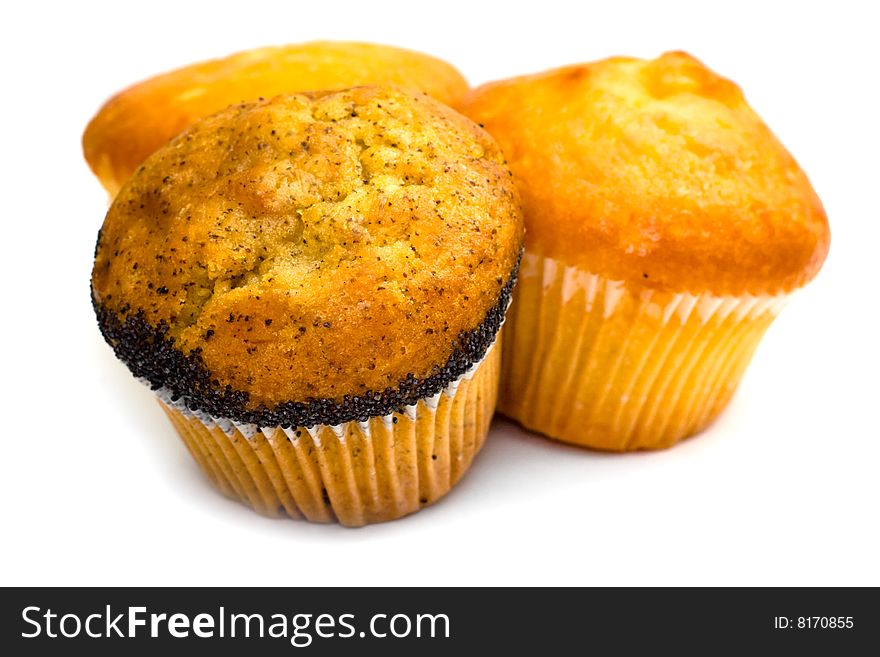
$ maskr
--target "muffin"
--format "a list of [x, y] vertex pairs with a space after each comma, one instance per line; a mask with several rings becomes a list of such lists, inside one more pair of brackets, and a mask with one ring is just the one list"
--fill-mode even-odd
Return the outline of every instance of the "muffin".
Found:
[[458, 108], [486, 128], [500, 144], [520, 189], [526, 226], [526, 250], [505, 335], [499, 410], [530, 429], [560, 440], [597, 449], [618, 451], [667, 447], [705, 428], [726, 407], [763, 334], [792, 292], [815, 277], [829, 249], [829, 228], [824, 210], [802, 169], [748, 105], [740, 89], [686, 53], [674, 52], [649, 61], [621, 57], [488, 84], [468, 94]]
[[98, 241], [92, 278], [92, 299], [102, 334], [121, 360], [152, 388], [192, 455], [218, 489], [262, 512], [355, 526], [399, 518], [439, 499], [460, 479], [484, 441], [496, 403], [500, 352], [494, 343], [508, 305], [520, 256], [523, 231], [518, 195], [499, 149], [488, 134], [463, 116], [427, 96], [384, 87], [361, 87], [348, 90], [293, 95], [237, 105], [196, 123], [152, 155], [124, 185], [108, 211]]
[[304, 91], [341, 89], [358, 85], [394, 85], [426, 93], [446, 104], [455, 103], [469, 87], [455, 67], [431, 56], [394, 47], [361, 43], [323, 41], [251, 50], [181, 68], [146, 80], [116, 95], [105, 104], [89, 124], [83, 137], [83, 150], [89, 165], [111, 195], [115, 195], [123, 183], [148, 156], [193, 122], [239, 102]]

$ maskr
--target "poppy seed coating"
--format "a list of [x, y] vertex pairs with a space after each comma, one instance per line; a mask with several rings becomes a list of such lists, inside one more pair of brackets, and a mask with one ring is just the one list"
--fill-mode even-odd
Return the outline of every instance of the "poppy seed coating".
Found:
[[420, 379], [410, 373], [397, 387], [353, 396], [347, 395], [340, 401], [329, 399], [312, 399], [302, 402], [292, 401], [282, 403], [273, 408], [260, 407], [252, 410], [248, 393], [230, 387], [220, 388], [205, 367], [199, 348], [186, 354], [177, 349], [174, 338], [169, 336], [167, 323], [152, 326], [141, 312], [129, 314], [121, 322], [117, 313], [102, 306], [92, 297], [93, 304], [102, 334], [118, 358], [126, 364], [134, 375], [147, 381], [153, 390], [164, 388], [170, 392], [172, 401], [181, 403], [191, 410], [241, 423], [251, 423], [261, 427], [281, 427], [288, 428], [319, 425], [334, 425], [351, 421], [365, 421], [372, 417], [383, 416], [436, 394], [462, 375], [475, 363], [480, 361], [495, 340], [510, 301], [519, 263], [518, 259], [514, 270], [502, 290], [497, 303], [476, 328], [459, 336], [456, 347], [447, 362], [426, 378]]

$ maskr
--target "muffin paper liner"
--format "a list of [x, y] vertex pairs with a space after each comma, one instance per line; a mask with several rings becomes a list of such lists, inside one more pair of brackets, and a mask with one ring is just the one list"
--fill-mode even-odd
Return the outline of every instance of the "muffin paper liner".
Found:
[[292, 428], [258, 426], [205, 416], [173, 401], [164, 389], [157, 392], [161, 405], [197, 463], [220, 491], [268, 516], [286, 515], [318, 522], [338, 521], [345, 526], [357, 526], [400, 518], [438, 500], [451, 489], [467, 469], [484, 442], [496, 404], [500, 367], [500, 345], [493, 344], [479, 362], [439, 393], [393, 413], [360, 422]]
[[557, 439], [599, 449], [618, 451], [666, 447], [706, 427], [725, 408], [762, 336], [789, 296], [712, 296], [629, 288], [622, 282], [610, 280], [550, 258], [525, 253], [506, 326], [499, 410], [528, 428]]

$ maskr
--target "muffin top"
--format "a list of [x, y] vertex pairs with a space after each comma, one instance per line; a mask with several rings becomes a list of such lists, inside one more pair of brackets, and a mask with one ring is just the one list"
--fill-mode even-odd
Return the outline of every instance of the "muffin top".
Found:
[[802, 285], [815, 275], [827, 254], [830, 236], [826, 215], [804, 172], [746, 102], [740, 89], [685, 53], [673, 52], [650, 61], [619, 57], [492, 83], [471, 91], [458, 108], [483, 126], [497, 139], [517, 180], [523, 198], [528, 250], [630, 284], [669, 290], [726, 295], [782, 293]]
[[89, 124], [83, 137], [84, 154], [92, 169], [110, 193], [114, 194], [137, 167], [153, 152], [194, 121], [219, 111], [234, 103], [272, 97], [280, 94], [378, 84], [395, 85], [426, 93], [449, 105], [457, 101], [469, 87], [455, 67], [428, 55], [388, 46], [362, 43], [323, 41], [251, 50], [181, 68], [146, 80], [116, 95], [105, 104]]
[[182, 399], [193, 410], [260, 426], [330, 424], [388, 413], [438, 391], [480, 359], [494, 338], [508, 301], [521, 248], [523, 229], [518, 195], [498, 147], [484, 129], [427, 96], [392, 88], [362, 87], [341, 91], [292, 95], [234, 106], [197, 123], [150, 157], [125, 184], [108, 211], [98, 241], [92, 280], [93, 300], [104, 335], [134, 374]]

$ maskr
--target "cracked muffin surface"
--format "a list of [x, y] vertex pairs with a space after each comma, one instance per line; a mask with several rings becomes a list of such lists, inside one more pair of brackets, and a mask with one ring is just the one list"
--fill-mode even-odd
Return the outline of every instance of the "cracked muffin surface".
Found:
[[[426, 96], [393, 88], [359, 87], [343, 91], [298, 94], [234, 106], [198, 122], [151, 156], [122, 188], [108, 212], [98, 242], [92, 279], [93, 300], [105, 335], [134, 373], [185, 397], [214, 394], [236, 395], [245, 409], [272, 408], [280, 403], [331, 400], [373, 394], [437, 374], [508, 293], [524, 234], [518, 197], [500, 151], [486, 132], [466, 118]], [[183, 356], [201, 376], [177, 372], [161, 362]], [[156, 329], [155, 336], [130, 330], [127, 339], [120, 330], [136, 325]], [[135, 350], [119, 344], [126, 339], [141, 341]]]

